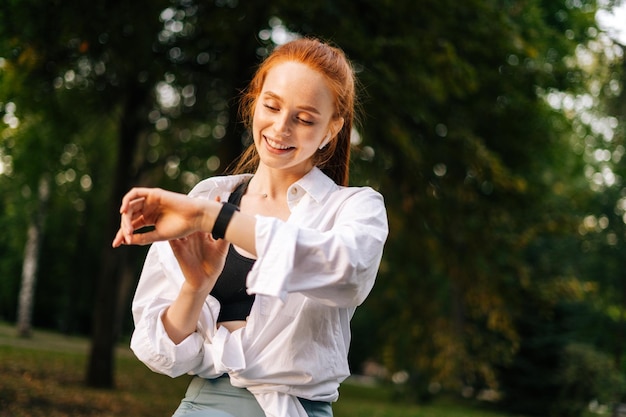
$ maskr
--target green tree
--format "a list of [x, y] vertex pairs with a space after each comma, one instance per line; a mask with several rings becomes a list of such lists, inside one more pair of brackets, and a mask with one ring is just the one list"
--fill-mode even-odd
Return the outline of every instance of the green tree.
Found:
[[[20, 126], [2, 139], [1, 156], [13, 170], [0, 176], [3, 213], [0, 220], [10, 230], [0, 247], [21, 258], [27, 224], [20, 214], [27, 205], [23, 184], [27, 184], [31, 201], [42, 165], [55, 178], [46, 236], [68, 236], [67, 241], [45, 239], [42, 255], [56, 266], [38, 288], [50, 289], [61, 275], [74, 289], [62, 291], [66, 300], [83, 294], [96, 297], [89, 379], [93, 385], [112, 385], [113, 343], [117, 340], [143, 254], [107, 249], [117, 224], [119, 198], [131, 185], [158, 185], [183, 192], [203, 177], [222, 172], [249, 138], [236, 121], [235, 96], [272, 44], [292, 32], [319, 35], [338, 43], [355, 63], [362, 87], [364, 117], [353, 146], [352, 184], [370, 184], [385, 194], [391, 231], [376, 288], [354, 319], [353, 368], [369, 356], [383, 361], [391, 371], [409, 370], [411, 395], [429, 395], [429, 388], [442, 386], [446, 389], [497, 387], [506, 382], [505, 373], [526, 358], [542, 364], [532, 348], [544, 342], [553, 358], [565, 349], [573, 331], [581, 336], [593, 326], [571, 323], [598, 300], [611, 300], [599, 292], [594, 301], [570, 289], [582, 287], [583, 275], [600, 273], [599, 264], [607, 265], [594, 239], [612, 236], [606, 228], [580, 239], [581, 222], [589, 212], [602, 225], [600, 212], [616, 209], [618, 191], [600, 211], [585, 173], [589, 151], [584, 144], [592, 134], [576, 124], [569, 109], [554, 102], [588, 93], [599, 78], [577, 64], [577, 53], [598, 54], [589, 45], [600, 38], [594, 21], [595, 1], [517, 1], [473, 0], [461, 3], [448, 0], [399, 1], [373, 0], [298, 3], [279, 0], [258, 4], [252, 2], [175, 0], [158, 2], [72, 2], [72, 7], [31, 1], [6, 1], [0, 11], [3, 65], [0, 88], [11, 93], [0, 101], [15, 103]], [[42, 136], [40, 162], [27, 158], [27, 133], [47, 127], [52, 130]], [[71, 178], [71, 170], [92, 180], [88, 191]], [[37, 300], [37, 308], [52, 310], [60, 298]], [[15, 274], [20, 265], [8, 258], [0, 267]], [[81, 277], [95, 276], [93, 265], [98, 265], [98, 288]], [[61, 253], [68, 254], [74, 266], [53, 261]], [[620, 282], [616, 274], [607, 284], [607, 294]], [[545, 339], [546, 329], [560, 330], [552, 339]], [[65, 300], [64, 318], [74, 311]], [[570, 301], [574, 312], [554, 300]], [[76, 216], [75, 227], [61, 219]], [[581, 254], [593, 254], [593, 260], [582, 262]], [[610, 223], [619, 237], [619, 222]]]
[[[587, 73], [570, 62], [578, 45], [593, 37], [595, 3], [470, 1], [461, 4], [443, 1], [395, 2], [391, 8], [384, 2], [365, 1], [331, 7], [324, 3], [280, 11], [293, 30], [318, 32], [339, 42], [357, 63], [367, 93], [365, 104], [367, 120], [360, 134], [364, 141], [356, 150], [356, 182], [366, 181], [382, 190], [388, 204], [391, 231], [378, 283], [366, 305], [369, 330], [378, 328], [381, 345], [375, 347], [391, 369], [410, 369], [418, 390], [426, 392], [429, 383], [438, 382], [450, 388], [497, 386], [496, 364], [509, 363], [521, 343], [515, 320], [527, 309], [519, 293], [538, 297], [540, 281], [558, 279], [577, 255], [571, 254], [556, 266], [543, 268], [538, 264], [557, 252], [543, 252], [547, 243], [574, 240], [579, 212], [571, 198], [575, 195], [584, 200], [586, 185], [579, 156], [572, 152], [571, 124], [562, 112], [551, 107], [544, 98], [549, 91], [584, 91]], [[347, 19], [356, 12], [360, 19]], [[330, 28], [319, 22], [333, 22]]]
[[[139, 255], [136, 248], [110, 249], [110, 242], [117, 228], [121, 196], [133, 185], [160, 185], [177, 190], [187, 190], [202, 177], [222, 171], [242, 148], [242, 130], [235, 122], [237, 109], [231, 105], [231, 99], [245, 83], [257, 61], [257, 49], [263, 47], [256, 39], [256, 33], [268, 20], [265, 6], [251, 4], [239, 7], [233, 2], [198, 3], [181, 1], [177, 2], [126, 3], [114, 2], [77, 3], [72, 7], [59, 7], [55, 3], [10, 2], [2, 9], [5, 61], [11, 70], [5, 73], [4, 84], [15, 86], [13, 93], [24, 100], [17, 105], [22, 114], [39, 114], [42, 121], [55, 120], [49, 102], [31, 103], [27, 102], [26, 85], [34, 85], [33, 92], [59, 102], [56, 108], [59, 113], [76, 116], [77, 108], [83, 121], [68, 125], [92, 140], [96, 139], [111, 144], [102, 155], [101, 176], [93, 176], [94, 184], [107, 198], [102, 206], [94, 198], [89, 220], [99, 219], [95, 239], [102, 249], [90, 252], [91, 257], [87, 264], [97, 265], [98, 286], [91, 291], [95, 298], [92, 347], [87, 375], [88, 383], [97, 386], [111, 386], [113, 382], [113, 346], [120, 334], [122, 319], [128, 308], [128, 294], [136, 280]], [[59, 146], [59, 132], [41, 141], [50, 146]], [[107, 127], [101, 131], [89, 130], [89, 122]], [[18, 160], [13, 149], [5, 154], [12, 157], [15, 166]], [[43, 152], [41, 158], [51, 163], [48, 159], [52, 154]], [[9, 78], [20, 73], [19, 84]], [[81, 237], [94, 239], [94, 235], [85, 232]], [[72, 253], [79, 251], [80, 245], [75, 245]]]

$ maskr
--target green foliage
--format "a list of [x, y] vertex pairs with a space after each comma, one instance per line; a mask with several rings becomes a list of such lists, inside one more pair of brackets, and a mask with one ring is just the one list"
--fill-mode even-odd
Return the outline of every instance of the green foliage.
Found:
[[519, 317], [516, 323], [516, 328], [520, 337], [520, 345], [513, 360], [501, 368], [499, 372], [499, 388], [503, 397], [500, 405], [511, 412], [540, 416], [544, 416], [558, 400], [562, 389], [560, 375], [562, 363], [561, 359], [567, 345], [571, 330], [567, 325], [563, 305], [555, 305], [557, 301], [550, 298], [542, 300], [532, 298], [526, 292], [519, 295], [526, 300], [527, 304], [524, 315]]
[[[608, 406], [612, 406], [621, 400], [626, 388], [624, 375], [615, 365], [614, 361], [608, 354], [591, 344], [596, 340], [588, 335], [581, 335], [581, 329], [587, 328], [585, 321], [589, 321], [595, 324], [602, 323], [579, 302], [563, 302], [563, 298], [572, 298], [562, 291], [562, 300], [547, 298], [540, 304], [530, 303], [525, 316], [516, 323], [522, 341], [519, 349], [512, 363], [500, 369], [500, 388], [503, 397], [500, 406], [512, 412], [540, 416], [571, 417], [582, 415], [592, 401]], [[603, 325], [598, 333], [603, 333], [609, 329]], [[558, 293], [558, 290], [552, 290], [550, 294]]]
[[[0, 110], [5, 117], [14, 105], [20, 126], [1, 129], [0, 158], [9, 170], [0, 175], [0, 252], [0, 317], [13, 319], [27, 224], [35, 206], [35, 186], [43, 174], [55, 178], [42, 255], [35, 321], [70, 332], [89, 332], [98, 271], [110, 271], [105, 280], [122, 305], [115, 314], [98, 314], [119, 328], [126, 306], [122, 288], [132, 288], [133, 282], [117, 283], [122, 274], [104, 254], [112, 236], [119, 194], [135, 183], [185, 191], [202, 178], [222, 172], [249, 139], [237, 121], [235, 96], [248, 79], [256, 63], [272, 46], [272, 37], [288, 31], [323, 36], [344, 48], [355, 64], [362, 87], [363, 119], [353, 151], [352, 184], [371, 184], [385, 195], [391, 230], [376, 287], [355, 316], [351, 363], [357, 372], [365, 359], [378, 360], [390, 371], [407, 370], [411, 376], [406, 394], [420, 399], [430, 395], [434, 384], [454, 393], [465, 387], [502, 389], [508, 399], [522, 399], [529, 409], [541, 412], [547, 398], [557, 398], [567, 381], [558, 376], [557, 360], [572, 342], [587, 342], [623, 363], [625, 292], [621, 263], [625, 252], [623, 191], [625, 131], [623, 54], [607, 46], [594, 21], [596, 1], [399, 0], [234, 2], [230, 1], [74, 2], [5, 1], [0, 11]], [[594, 102], [582, 117], [555, 97]], [[615, 126], [610, 140], [596, 130], [596, 119]], [[143, 253], [137, 252], [127, 268], [137, 271]], [[578, 65], [576, 56], [589, 56], [593, 64]], [[612, 184], [602, 182], [608, 170], [616, 176]], [[607, 151], [610, 158], [595, 158], [595, 151]]]
[[582, 415], [588, 407], [592, 400], [596, 400], [601, 404], [607, 404], [612, 406], [621, 400], [622, 395], [626, 387], [626, 381], [623, 375], [616, 370], [610, 358], [589, 345], [572, 343], [565, 347], [561, 361], [560, 371], [557, 375], [557, 382], [560, 387], [559, 395], [551, 405], [551, 415], [573, 417]]
[[[544, 89], [581, 88], [577, 83], [565, 83], [568, 75], [578, 79], [578, 70], [563, 67], [564, 58], [573, 52], [576, 43], [564, 37], [561, 24], [555, 24], [550, 9], [540, 2], [506, 3], [480, 1], [447, 6], [419, 4], [420, 11], [400, 8], [414, 29], [413, 33], [389, 21], [381, 25], [393, 29], [393, 33], [378, 32], [373, 44], [384, 43], [385, 48], [367, 50], [372, 42], [363, 45], [362, 55], [357, 55], [370, 96], [379, 99], [368, 115], [376, 121], [364, 130], [364, 138], [376, 151], [375, 166], [382, 174], [372, 182], [382, 189], [390, 209], [391, 234], [379, 283], [367, 304], [383, 318], [379, 338], [385, 341], [381, 354], [392, 369], [408, 368], [420, 376], [417, 381], [438, 381], [454, 390], [467, 383], [479, 387], [496, 383], [491, 366], [511, 360], [521, 340], [513, 322], [524, 311], [515, 294], [528, 286], [562, 273], [556, 266], [545, 274], [529, 258], [541, 240], [553, 236], [571, 236], [577, 218], [568, 195], [581, 192], [578, 182], [562, 183], [561, 178], [575, 178], [582, 174], [570, 150], [568, 130], [554, 128], [567, 122], [538, 95], [537, 85]], [[592, 13], [572, 8], [564, 12], [593, 26]], [[371, 14], [384, 21], [385, 13], [377, 9]], [[541, 256], [549, 258], [553, 252], [541, 252]]]

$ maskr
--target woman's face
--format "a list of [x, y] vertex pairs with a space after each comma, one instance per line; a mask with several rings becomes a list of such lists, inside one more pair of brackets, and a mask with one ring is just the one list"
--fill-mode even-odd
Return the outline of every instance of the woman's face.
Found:
[[312, 157], [322, 143], [325, 143], [339, 131], [343, 123], [343, 119], [333, 119], [334, 107], [334, 98], [322, 75], [302, 63], [288, 61], [275, 65], [267, 74], [260, 94], [256, 102], [252, 126], [254, 142], [260, 158], [260, 163], [274, 169], [284, 170], [286, 173], [300, 177], [307, 173], [313, 166]]

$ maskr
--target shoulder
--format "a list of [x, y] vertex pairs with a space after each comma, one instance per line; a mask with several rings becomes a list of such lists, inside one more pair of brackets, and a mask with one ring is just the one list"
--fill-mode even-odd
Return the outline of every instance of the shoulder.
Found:
[[381, 193], [368, 186], [342, 186], [338, 185], [323, 173], [320, 169], [314, 168], [310, 173], [297, 183], [311, 195], [314, 200], [321, 204], [328, 203], [334, 204], [353, 203], [359, 204], [367, 202], [374, 204], [385, 204]]
[[381, 193], [369, 186], [339, 186], [334, 192], [329, 195], [329, 199], [339, 203], [343, 206], [357, 209], [360, 211], [370, 211], [377, 207], [376, 211], [381, 210], [385, 211], [384, 199]]
[[251, 174], [243, 174], [239, 175], [217, 176], [208, 178], [200, 182], [190, 191], [189, 196], [209, 199], [213, 199], [219, 196], [223, 199], [229, 195], [238, 184], [251, 176]]

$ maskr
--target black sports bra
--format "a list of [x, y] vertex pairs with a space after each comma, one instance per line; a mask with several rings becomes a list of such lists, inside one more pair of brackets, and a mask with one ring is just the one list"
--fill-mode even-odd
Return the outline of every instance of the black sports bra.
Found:
[[[244, 256], [237, 252], [232, 244], [230, 244], [226, 258], [224, 267], [211, 293], [220, 303], [221, 307], [217, 322], [240, 320], [245, 320], [249, 314], [255, 298], [255, 294], [249, 295], [246, 291], [246, 278], [256, 260]], [[239, 206], [242, 196], [245, 192], [249, 181], [245, 181], [235, 188], [229, 197], [228, 202]]]

